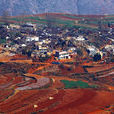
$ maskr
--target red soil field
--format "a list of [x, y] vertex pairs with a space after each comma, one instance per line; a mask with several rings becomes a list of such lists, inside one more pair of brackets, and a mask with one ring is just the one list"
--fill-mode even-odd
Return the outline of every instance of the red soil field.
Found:
[[[43, 113], [46, 114], [67, 114], [65, 113], [70, 114], [77, 114], [81, 113], [83, 114], [87, 113], [86, 114], [90, 112], [95, 111], [98, 109], [103, 107], [107, 105], [113, 104], [114, 100], [113, 97], [114, 93], [111, 93], [103, 91], [97, 91], [89, 89], [84, 89], [82, 90], [65, 90], [65, 94], [63, 100], [59, 106], [58, 104], [58, 108], [54, 109], [51, 109], [46, 112]], [[70, 92], [67, 92], [68, 91]]]
[[[42, 90], [32, 90], [20, 91], [15, 95], [12, 97], [11, 97], [5, 101], [0, 103], [0, 112], [9, 113], [24, 114], [32, 112], [37, 112], [37, 114], [39, 110], [44, 112], [40, 112], [43, 114], [67, 114], [71, 114], [87, 113], [95, 111], [99, 109], [108, 105], [113, 104], [114, 100], [113, 98], [114, 92], [103, 91], [99, 91], [90, 89], [64, 89], [59, 90], [53, 89], [46, 89]], [[54, 98], [52, 100], [48, 99], [50, 96]], [[35, 105], [39, 106], [35, 108], [34, 105]]]
[[9, 96], [13, 95], [14, 91], [13, 89], [8, 89], [6, 90], [2, 89], [4, 90], [0, 90], [0, 103], [7, 99]]
[[[0, 74], [0, 113], [11, 114], [26, 114], [36, 112], [36, 113], [47, 114], [86, 114], [90, 113], [99, 114], [97, 111], [105, 107], [114, 103], [114, 92], [112, 86], [106, 87], [110, 88], [108, 92], [108, 90], [98, 89], [62, 89], [64, 88], [64, 84], [59, 81], [62, 80], [79, 80], [77, 79], [71, 79], [67, 76], [71, 73], [83, 73], [85, 72], [83, 66], [83, 64], [76, 66], [72, 65], [72, 69], [68, 70], [69, 67], [70, 69], [70, 65], [65, 65], [64, 63], [64, 68], [56, 67], [52, 67], [55, 66], [49, 63], [41, 63], [37, 62], [39, 63], [34, 63], [29, 66], [28, 65], [24, 67], [27, 67], [29, 72], [26, 73], [28, 74], [24, 74], [26, 77], [12, 73], [4, 74], [5, 75]], [[15, 88], [19, 87], [22, 87], [26, 85], [30, 85], [32, 83], [36, 83], [36, 80], [40, 79], [42, 77], [47, 77], [51, 79], [52, 79], [53, 84], [52, 82], [49, 87], [31, 90], [26, 90], [20, 91]], [[101, 64], [89, 63], [90, 67], [91, 66], [93, 65], [93, 69], [92, 67], [88, 68], [89, 73], [90, 72], [96, 72], [100, 70], [108, 70], [108, 69], [113, 67], [113, 64]], [[55, 76], [51, 75], [50, 77], [48, 74], [48, 70], [53, 69], [51, 70], [58, 68], [61, 72], [61, 76]], [[40, 71], [38, 70], [43, 70], [43, 71], [42, 75], [31, 74], [36, 71]], [[108, 76], [105, 79], [105, 80], [112, 83], [113, 79]], [[7, 64], [13, 68], [15, 67], [15, 64], [11, 63]], [[23, 56], [16, 55], [17, 56], [13, 57], [17, 59], [23, 57]], [[18, 64], [16, 67], [18, 70], [20, 67]], [[103, 75], [108, 75], [106, 71]], [[3, 65], [4, 68], [8, 68], [6, 66]], [[2, 68], [0, 68], [1, 73], [2, 72]], [[104, 111], [103, 114], [105, 114]], [[111, 76], [112, 78], [112, 73]]]
[[99, 65], [101, 66], [97, 65], [96, 66], [94, 65], [95, 66], [91, 68], [87, 68], [87, 70], [89, 73], [93, 72], [93, 73], [105, 70], [107, 70], [113, 67], [114, 65], [114, 64], [102, 64], [104, 65]]
[[61, 80], [57, 80], [53, 78], [52, 77], [53, 83], [53, 85], [49, 88], [59, 88], [57, 89], [61, 88], [64, 88], [64, 84], [59, 81]]
[[[51, 90], [46, 89], [44, 90], [34, 90], [24, 91], [20, 91], [14, 96], [7, 100], [2, 103], [0, 103], [0, 112], [5, 112], [5, 113], [17, 111], [23, 111], [24, 108], [24, 110], [29, 112], [29, 109], [27, 108], [33, 109], [34, 102], [36, 105], [36, 103], [40, 103], [41, 106], [39, 107], [44, 107], [42, 106], [44, 105], [39, 102], [44, 102], [47, 98], [48, 100], [48, 96], [51, 96], [56, 93], [56, 90], [51, 89]], [[46, 105], [46, 103], [43, 104]]]
[[22, 17], [26, 17], [35, 16], [33, 17], [42, 16], [40, 17], [47, 15], [54, 15], [52, 16], [58, 15], [56, 16], [61, 15], [69, 15], [70, 17], [70, 15], [74, 16], [83, 17], [88, 17], [92, 18], [92, 17], [96, 18], [103, 17], [114, 17], [114, 16], [110, 15], [112, 16], [108, 15], [110, 16], [106, 15], [108, 16], [104, 15], [77, 15], [73, 14], [59, 13], [42, 13], [44, 14], [39, 14], [31, 15], [17, 16], [12, 16], [8, 18]]
[[[65, 66], [64, 68], [60, 68], [61, 71], [63, 75], [68, 75], [70, 73], [84, 73], [85, 72], [82, 66], [73, 66], [73, 68]], [[71, 68], [71, 70], [67, 70], [70, 68]]]
[[16, 114], [21, 114], [19, 113], [24, 114], [30, 112], [38, 111], [37, 112], [39, 111], [37, 110], [44, 110], [45, 112], [48, 108], [50, 108], [48, 109], [53, 108], [54, 105], [52, 104], [57, 104], [54, 106], [58, 105], [60, 105], [58, 104], [62, 101], [64, 94], [64, 90], [58, 90], [60, 91], [56, 90], [55, 93], [56, 94], [50, 95], [55, 99], [49, 100], [51, 99], [47, 99], [51, 96], [47, 93], [46, 95], [49, 97], [44, 101], [43, 102], [41, 101], [35, 103], [38, 105], [38, 108], [34, 108], [33, 105], [28, 107], [26, 110], [22, 110], [22, 109]]
[[17, 54], [11, 57], [14, 59], [16, 59], [27, 58], [27, 56]]
[[7, 83], [12, 80], [12, 77], [8, 76], [1, 75], [0, 78], [0, 86]]

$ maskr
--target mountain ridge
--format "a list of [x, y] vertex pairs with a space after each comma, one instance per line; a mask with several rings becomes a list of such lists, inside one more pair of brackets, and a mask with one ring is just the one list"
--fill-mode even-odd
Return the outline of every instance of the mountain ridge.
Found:
[[3, 15], [4, 11], [10, 12], [9, 13], [9, 15], [13, 16], [22, 15], [30, 15], [34, 14], [49, 13], [64, 13], [84, 15], [92, 15], [90, 14], [99, 15], [110, 14], [114, 14], [114, 4], [113, 0], [93, 0], [95, 1], [89, 0], [56, 0], [23, 0], [0, 0], [0, 15]]

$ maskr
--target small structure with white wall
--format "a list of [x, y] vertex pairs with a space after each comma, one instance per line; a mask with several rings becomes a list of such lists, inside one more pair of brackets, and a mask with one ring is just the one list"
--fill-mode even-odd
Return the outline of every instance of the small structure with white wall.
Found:
[[89, 49], [89, 55], [92, 56], [93, 56], [99, 51], [96, 47], [92, 46], [88, 46], [87, 49], [88, 51]]
[[84, 41], [86, 39], [81, 35], [80, 35], [75, 39], [78, 41]]
[[33, 41], [39, 41], [39, 37], [35, 36], [28, 36], [27, 38], [26, 36], [26, 41], [30, 42]]
[[70, 59], [71, 58], [70, 54], [66, 51], [61, 51], [63, 52], [56, 52], [55, 54], [55, 58], [56, 56], [59, 60], [64, 59]]
[[113, 56], [114, 54], [114, 45], [106, 45], [105, 48], [106, 50], [112, 52]]

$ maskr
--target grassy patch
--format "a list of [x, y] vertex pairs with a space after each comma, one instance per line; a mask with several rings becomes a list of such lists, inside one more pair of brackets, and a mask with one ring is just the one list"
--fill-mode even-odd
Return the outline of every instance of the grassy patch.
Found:
[[65, 80], [61, 80], [62, 83], [64, 83], [66, 89], [75, 88], [97, 88], [97, 85], [88, 85], [88, 83], [81, 81], [71, 81]]
[[[57, 19], [54, 20], [52, 19], [53, 20], [49, 19], [50, 20], [45, 19], [41, 19], [38, 17], [24, 17], [20, 18], [13, 18], [9, 19], [11, 20], [19, 22], [31, 22], [31, 21], [32, 20], [33, 20], [32, 23], [34, 21], [40, 21], [42, 23], [46, 22], [44, 23], [48, 22], [52, 23], [50, 22], [54, 23], [53, 22], [56, 24], [65, 24], [69, 25], [74, 24], [74, 21], [67, 20]], [[27, 19], [31, 19], [31, 20], [29, 20]], [[36, 23], [38, 22], [34, 22]]]
[[70, 15], [65, 14], [62, 16], [64, 16], [75, 19], [80, 19], [87, 18], [88, 20], [88, 17], [82, 17]]
[[0, 39], [0, 44], [6, 43], [6, 40], [4, 39]]

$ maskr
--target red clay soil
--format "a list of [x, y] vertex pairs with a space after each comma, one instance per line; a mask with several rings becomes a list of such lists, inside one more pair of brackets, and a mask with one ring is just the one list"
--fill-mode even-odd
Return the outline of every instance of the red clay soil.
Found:
[[[46, 14], [49, 15], [55, 16], [59, 16], [70, 15], [68, 16], [72, 15], [71, 16], [81, 17], [85, 17], [94, 18], [92, 17], [97, 18], [103, 17], [107, 17], [109, 16], [99, 15], [76, 15], [63, 13], [42, 13], [44, 14], [35, 15], [38, 16], [45, 16]], [[111, 17], [112, 17], [112, 16], [111, 15]]]
[[15, 88], [21, 86], [30, 85], [28, 84], [35, 83], [35, 80], [34, 80], [30, 78], [29, 78], [26, 80], [24, 80], [24, 77], [19, 76], [15, 76], [15, 74], [11, 73], [8, 74], [0, 76], [0, 89], [4, 89]]
[[82, 66], [75, 66], [72, 68], [70, 69], [72, 70], [67, 70], [71, 67], [66, 67], [65, 65], [65, 68], [61, 68], [61, 71], [63, 75], [68, 75], [70, 73], [84, 73], [85, 72]]
[[14, 93], [14, 90], [12, 89], [5, 89], [7, 90], [4, 89], [2, 90], [0, 90], [0, 103], [4, 101], [5, 100]]
[[[52, 108], [57, 105], [59, 105], [59, 102], [62, 101], [64, 94], [64, 90], [60, 90], [55, 94], [51, 96], [55, 99], [50, 100], [47, 98], [46, 100], [42, 102], [43, 101], [41, 101], [35, 103], [39, 106], [36, 108], [34, 108], [33, 105], [28, 107], [26, 110], [22, 110], [22, 109], [16, 114], [23, 114], [33, 112], [38, 112], [40, 110], [44, 110], [44, 111], [48, 109]], [[51, 97], [48, 95], [48, 94], [47, 92], [47, 96]]]
[[0, 89], [4, 89], [9, 87], [13, 84], [12, 80], [13, 82], [14, 77], [13, 73], [9, 73], [11, 74], [1, 75], [0, 78]]
[[111, 75], [104, 77], [99, 78], [99, 82], [100, 80], [101, 82], [109, 85], [113, 85], [114, 87], [114, 80], [113, 82], [114, 77], [114, 73], [113, 75]]
[[42, 66], [37, 66], [39, 67], [33, 67], [28, 70], [28, 74], [29, 72], [30, 74], [36, 71], [36, 69], [37, 69]]
[[[51, 109], [46, 112], [42, 113], [45, 114], [54, 114], [52, 113], [57, 114], [80, 114], [78, 113], [86, 114], [90, 112], [95, 111], [101, 108], [114, 103], [114, 101], [113, 97], [114, 93], [111, 93], [102, 91], [98, 91], [87, 89], [89, 90], [85, 89], [85, 90], [83, 89], [82, 91], [78, 90], [67, 90], [65, 91], [69, 91], [71, 92], [66, 92], [62, 102], [61, 103], [56, 109]], [[71, 97], [73, 96], [74, 98]]]
[[102, 64], [104, 65], [99, 65], [101, 66], [97, 65], [91, 68], [87, 68], [87, 70], [89, 73], [93, 73], [105, 70], [107, 70], [113, 67], [114, 65], [114, 64]]
[[75, 73], [84, 73], [85, 72], [82, 66], [76, 66], [75, 69]]
[[40, 16], [41, 17], [47, 15], [52, 15], [53, 16], [58, 15], [56, 16], [61, 15], [66, 15], [64, 14], [71, 16], [69, 15], [80, 17], [87, 17], [94, 18], [107, 17], [114, 17], [114, 16], [110, 15], [112, 16], [108, 15], [110, 16], [102, 15], [77, 15], [73, 14], [59, 13], [43, 13], [41, 14], [30, 15], [16, 16], [10, 16], [9, 18], [22, 17], [30, 17], [31, 16], [35, 17]]
[[[103, 107], [108, 105], [113, 104], [114, 100], [113, 98], [114, 92], [102, 91], [98, 91], [91, 89], [58, 89], [49, 88], [51, 89], [37, 90], [30, 90], [20, 91], [13, 96], [6, 100], [0, 103], [0, 113], [9, 113], [24, 114], [33, 112], [44, 111], [41, 113], [46, 114], [68, 114], [72, 114], [87, 113], [95, 111]], [[1, 95], [8, 95], [11, 93], [8, 91], [2, 91], [5, 92]], [[53, 97], [52, 101], [51, 99], [50, 101], [49, 97]], [[35, 108], [34, 105], [35, 105], [39, 106]]]
[[[35, 105], [33, 104], [38, 104], [39, 109], [44, 108], [49, 104], [50, 106], [50, 103], [48, 102], [46, 102], [49, 96], [54, 96], [52, 95], [56, 94], [56, 90], [51, 89], [51, 90], [46, 89], [44, 90], [37, 90], [21, 91], [17, 93], [17, 94], [6, 101], [5, 101], [2, 103], [0, 103], [0, 112], [6, 112], [4, 113], [13, 112], [18, 112], [22, 114], [25, 114], [26, 111], [31, 112], [33, 112], [35, 110], [33, 106]], [[56, 101], [55, 99], [54, 102]]]
[[17, 76], [19, 77], [14, 77], [12, 82], [14, 83], [12, 84], [17, 84], [23, 81], [23, 79], [25, 78], [21, 77]]
[[64, 88], [64, 84], [61, 82], [59, 81], [61, 80], [57, 80], [53, 78], [52, 77], [53, 81], [53, 85], [49, 88], [59, 88], [57, 89], [62, 88]]
[[17, 55], [12, 56], [13, 59], [16, 59], [27, 58], [27, 56], [17, 54]]
[[0, 86], [7, 83], [12, 80], [12, 77], [8, 76], [1, 75], [0, 78]]
[[35, 83], [36, 81], [37, 80], [33, 80], [29, 78], [28, 80], [24, 80], [24, 78], [22, 77], [17, 77], [13, 78], [14, 80], [12, 82], [12, 84], [14, 88], [26, 86], [32, 83]]

